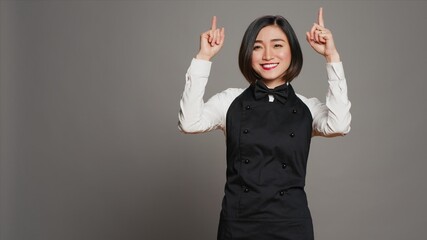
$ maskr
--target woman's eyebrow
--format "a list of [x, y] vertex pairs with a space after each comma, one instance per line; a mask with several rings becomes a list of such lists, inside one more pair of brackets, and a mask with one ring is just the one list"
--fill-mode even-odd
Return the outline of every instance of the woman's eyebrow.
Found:
[[[274, 42], [280, 41], [287, 42], [285, 40], [281, 39], [272, 39], [269, 41]], [[260, 40], [256, 40], [255, 43], [261, 43], [264, 41]]]
[[285, 40], [281, 39], [273, 39], [270, 41], [280, 41], [287, 42]]

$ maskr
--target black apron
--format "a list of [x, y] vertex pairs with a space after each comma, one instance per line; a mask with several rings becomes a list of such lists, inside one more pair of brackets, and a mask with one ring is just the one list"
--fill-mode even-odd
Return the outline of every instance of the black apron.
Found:
[[222, 203], [217, 239], [224, 240], [313, 240], [313, 225], [304, 188], [305, 184], [306, 168], [312, 133], [312, 117], [309, 109], [296, 95], [291, 85], [287, 85], [288, 97], [284, 103], [277, 101], [269, 102], [268, 97], [256, 100], [254, 93], [255, 84], [252, 84], [232, 102], [227, 112], [226, 121], [227, 164], [225, 194]]

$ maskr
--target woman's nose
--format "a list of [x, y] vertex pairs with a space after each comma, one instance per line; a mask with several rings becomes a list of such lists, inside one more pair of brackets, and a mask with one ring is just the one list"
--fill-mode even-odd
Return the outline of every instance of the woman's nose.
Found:
[[271, 51], [269, 47], [266, 47], [263, 55], [263, 60], [268, 60], [272, 59]]

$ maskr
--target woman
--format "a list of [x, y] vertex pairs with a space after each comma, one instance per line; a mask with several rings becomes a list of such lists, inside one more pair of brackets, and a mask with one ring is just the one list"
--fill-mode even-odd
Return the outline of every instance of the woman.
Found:
[[253, 21], [245, 32], [239, 54], [239, 68], [251, 86], [245, 89], [230, 88], [213, 96], [205, 104], [203, 97], [210, 70], [211, 60], [218, 52], [224, 44], [224, 28], [216, 28], [216, 17], [213, 17], [211, 29], [201, 34], [200, 43], [200, 50], [187, 71], [185, 88], [180, 102], [179, 129], [185, 133], [197, 133], [220, 129], [226, 134], [227, 154], [227, 176], [218, 232], [218, 239], [273, 240], [273, 239], [304, 240], [314, 239], [312, 221], [304, 189], [307, 160], [312, 136], [334, 137], [346, 135], [350, 130], [351, 116], [349, 110], [351, 105], [347, 97], [347, 87], [342, 64], [330, 30], [324, 27], [322, 9], [320, 7], [317, 21], [306, 35], [307, 41], [314, 50], [325, 57], [329, 87], [326, 97], [326, 103], [321, 103], [317, 98], [307, 98], [294, 92], [291, 82], [299, 73], [302, 67], [302, 54], [296, 35], [287, 20], [280, 16], [264, 16]]

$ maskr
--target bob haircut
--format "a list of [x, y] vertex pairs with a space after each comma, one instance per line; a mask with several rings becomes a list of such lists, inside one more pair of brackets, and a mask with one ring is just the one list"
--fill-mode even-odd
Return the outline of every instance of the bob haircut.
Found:
[[294, 78], [298, 76], [302, 68], [303, 62], [303, 58], [301, 49], [296, 35], [293, 29], [287, 20], [283, 16], [277, 15], [267, 15], [255, 19], [248, 27], [243, 37], [239, 53], [239, 67], [242, 73], [248, 82], [252, 84], [257, 80], [262, 78], [255, 71], [252, 67], [252, 54], [255, 41], [258, 34], [261, 29], [267, 26], [275, 25], [281, 28], [287, 37], [290, 46], [291, 54], [291, 62], [283, 77], [286, 82], [291, 82]]

